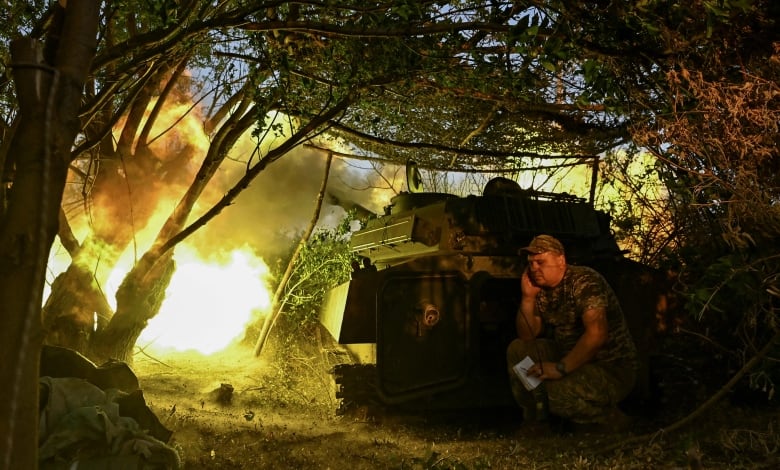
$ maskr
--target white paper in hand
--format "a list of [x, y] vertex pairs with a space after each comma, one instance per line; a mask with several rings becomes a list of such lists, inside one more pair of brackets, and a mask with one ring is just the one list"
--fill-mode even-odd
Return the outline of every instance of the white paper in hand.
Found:
[[529, 376], [527, 372], [530, 367], [534, 365], [534, 361], [528, 356], [527, 356], [521, 361], [512, 367], [514, 371], [526, 389], [530, 391], [537, 387], [541, 382], [540, 378]]

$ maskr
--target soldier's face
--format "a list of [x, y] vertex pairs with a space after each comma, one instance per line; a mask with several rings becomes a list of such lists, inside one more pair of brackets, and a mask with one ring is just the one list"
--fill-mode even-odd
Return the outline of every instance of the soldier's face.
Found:
[[533, 254], [528, 256], [528, 272], [530, 280], [538, 287], [554, 287], [561, 281], [565, 272], [566, 265], [565, 256], [552, 252], [547, 252], [539, 254]]

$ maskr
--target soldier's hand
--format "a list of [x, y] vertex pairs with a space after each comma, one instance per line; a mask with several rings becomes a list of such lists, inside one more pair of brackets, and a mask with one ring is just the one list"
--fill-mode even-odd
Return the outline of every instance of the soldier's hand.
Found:
[[528, 297], [535, 297], [541, 289], [532, 282], [528, 274], [527, 268], [523, 273], [521, 277], [521, 289], [523, 296]]
[[527, 372], [529, 376], [537, 377], [542, 380], [556, 380], [562, 378], [562, 374], [556, 369], [556, 363], [552, 362], [543, 362], [541, 363], [537, 363], [530, 367]]

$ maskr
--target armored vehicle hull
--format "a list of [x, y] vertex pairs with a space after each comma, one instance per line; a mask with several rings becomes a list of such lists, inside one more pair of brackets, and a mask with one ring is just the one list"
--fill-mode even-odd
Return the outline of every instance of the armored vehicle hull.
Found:
[[342, 410], [365, 404], [410, 408], [443, 409], [504, 406], [513, 404], [508, 381], [505, 349], [516, 336], [515, 317], [520, 299], [520, 278], [527, 260], [517, 252], [539, 233], [551, 234], [564, 242], [569, 263], [588, 265], [600, 271], [614, 287], [621, 301], [640, 351], [649, 350], [658, 301], [657, 273], [624, 257], [609, 229], [610, 217], [583, 200], [564, 194], [494, 190], [489, 183], [482, 196], [459, 197], [436, 193], [404, 193], [395, 197], [383, 216], [373, 219], [351, 237], [351, 249], [363, 258], [364, 264], [355, 268], [350, 281], [330, 291], [319, 319], [336, 341], [351, 352], [352, 361], [335, 366], [335, 377]]

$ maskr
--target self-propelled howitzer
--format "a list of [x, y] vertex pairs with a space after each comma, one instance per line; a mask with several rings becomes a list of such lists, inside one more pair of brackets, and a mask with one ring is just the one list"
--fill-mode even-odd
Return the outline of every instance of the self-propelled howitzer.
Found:
[[525, 191], [512, 181], [497, 177], [486, 185], [482, 195], [463, 197], [440, 193], [402, 193], [393, 198], [384, 215], [368, 221], [364, 228], [352, 234], [351, 249], [363, 258], [363, 264], [354, 266], [351, 280], [330, 291], [319, 319], [336, 341], [350, 351], [351, 362], [337, 365], [334, 372], [341, 409], [348, 409], [353, 405], [388, 405], [409, 408], [437, 408], [489, 407], [512, 405], [506, 361], [506, 347], [516, 336], [515, 317], [520, 299], [520, 277], [527, 259], [517, 251], [540, 233], [554, 235], [565, 244], [568, 263], [592, 266], [609, 280], [620, 298], [639, 349], [647, 353], [658, 303], [657, 277], [653, 271], [624, 257], [610, 230], [610, 217], [585, 200], [567, 194]]

